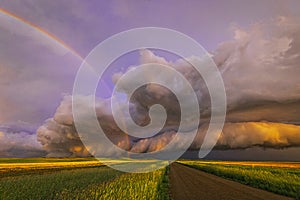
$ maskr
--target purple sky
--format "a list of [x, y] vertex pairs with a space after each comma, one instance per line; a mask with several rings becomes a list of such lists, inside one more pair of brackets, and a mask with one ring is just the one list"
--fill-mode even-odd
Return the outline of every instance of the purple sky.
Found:
[[[0, 7], [25, 19], [55, 35], [84, 57], [100, 42], [114, 34], [131, 28], [147, 26], [156, 26], [170, 28], [180, 31], [194, 38], [209, 51], [215, 50], [219, 43], [232, 39], [233, 34], [230, 28], [235, 25], [243, 27], [247, 27], [252, 23], [274, 17], [294, 8], [297, 1], [286, 2], [280, 1], [264, 1], [258, 0], [247, 3], [235, 0], [227, 1], [174, 1], [74, 1], [45, 1], [23, 0], [17, 1], [1, 0]], [[12, 123], [20, 121], [37, 125], [52, 115], [60, 101], [62, 95], [66, 93], [70, 94], [75, 74], [80, 65], [80, 61], [71, 55], [62, 55], [56, 54], [57, 49], [41, 45], [41, 41], [37, 40], [24, 30], [18, 30], [18, 26], [11, 28], [1, 24], [1, 75], [1, 87], [2, 93], [0, 101], [0, 123]]]
[[[43, 1], [35, 0], [2, 0], [0, 4], [1, 8], [20, 17], [38, 26], [59, 38], [84, 58], [97, 44], [116, 33], [137, 27], [154, 26], [169, 28], [185, 33], [195, 39], [209, 51], [214, 52], [220, 44], [233, 39], [233, 27], [248, 27], [255, 23], [269, 20], [281, 15], [299, 15], [300, 1], [264, 0], [242, 1], [237, 0], [215, 1], [156, 1], [152, 0], [132, 1], [103, 1], [93, 0], [85, 1], [77, 0], [71, 1], [65, 0], [57, 1], [47, 0]], [[47, 119], [52, 117], [63, 96], [71, 93], [75, 76], [81, 62], [76, 56], [36, 31], [20, 22], [15, 22], [1, 12], [0, 17], [0, 92], [0, 132], [7, 132], [11, 131], [20, 132], [27, 132], [35, 135], [35, 129]], [[112, 74], [137, 62], [135, 52], [120, 59], [113, 65], [104, 80], [111, 86], [110, 78]], [[107, 97], [108, 92], [101, 88], [98, 92], [99, 96]]]

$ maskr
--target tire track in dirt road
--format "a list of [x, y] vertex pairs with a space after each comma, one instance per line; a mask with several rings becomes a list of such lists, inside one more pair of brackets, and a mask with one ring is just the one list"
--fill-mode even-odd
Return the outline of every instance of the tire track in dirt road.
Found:
[[238, 200], [287, 200], [292, 198], [290, 198], [278, 195], [262, 190], [254, 188], [232, 181], [221, 178], [214, 175], [209, 174], [196, 169], [195, 169], [176, 163], [171, 164], [169, 178], [170, 176], [170, 190], [172, 199], [177, 200]]

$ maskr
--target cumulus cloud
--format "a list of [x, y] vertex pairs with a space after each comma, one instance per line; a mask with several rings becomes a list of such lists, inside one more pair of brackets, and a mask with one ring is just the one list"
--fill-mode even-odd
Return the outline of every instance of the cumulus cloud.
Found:
[[299, 99], [300, 95], [299, 79], [300, 69], [298, 66], [300, 59], [299, 48], [300, 50], [300, 39], [299, 34], [300, 32], [299, 19], [291, 17], [279, 17], [268, 23], [259, 23], [252, 25], [249, 29], [244, 29], [236, 27], [234, 31], [235, 33], [234, 40], [222, 43], [216, 51], [214, 59], [222, 72], [228, 98], [228, 103], [230, 107], [236, 107], [240, 104], [254, 104], [260, 101], [271, 101], [280, 102]]
[[37, 137], [36, 134], [28, 132], [25, 130], [20, 130], [15, 128], [7, 127], [0, 127], [0, 157], [37, 157], [44, 156], [47, 154], [46, 153], [43, 149], [41, 144], [37, 141]]
[[[235, 27], [234, 31], [235, 35], [234, 40], [222, 43], [212, 57], [222, 73], [228, 100], [228, 111], [225, 125], [216, 147], [220, 149], [243, 149], [257, 146], [265, 148], [283, 148], [300, 146], [300, 90], [299, 74], [300, 50], [300, 26], [299, 20], [292, 17], [281, 17], [270, 22], [256, 24], [247, 29]], [[109, 99], [96, 99], [96, 113], [99, 123], [109, 139], [113, 141], [117, 146], [132, 152], [153, 152], [161, 149], [167, 144], [174, 140], [180, 120], [180, 108], [176, 96], [166, 88], [155, 84], [148, 84], [136, 90], [130, 100], [130, 115], [137, 124], [143, 126], [149, 124], [149, 108], [158, 102], [165, 107], [168, 115], [164, 128], [156, 135], [148, 138], [135, 138], [124, 132], [117, 126], [112, 116]], [[72, 111], [71, 97], [67, 96], [63, 100], [52, 119], [50, 119], [37, 130], [38, 139], [51, 156], [84, 156], [89, 154], [82, 144], [74, 126]], [[141, 63], [157, 63], [167, 65], [182, 73], [192, 86], [198, 98], [201, 112], [201, 121], [198, 128], [198, 133], [190, 149], [198, 149], [201, 145], [208, 126], [210, 114], [210, 103], [208, 91], [200, 75], [184, 60], [179, 60], [175, 62], [169, 62], [165, 59], [155, 55], [150, 51], [145, 50], [141, 52]], [[183, 134], [176, 142], [179, 148], [189, 134]], [[123, 73], [117, 73], [112, 78], [115, 83], [120, 79]], [[112, 154], [115, 153], [107, 149], [102, 149]], [[83, 97], [82, 108], [86, 105]], [[123, 90], [126, 94], [126, 84]], [[182, 87], [178, 82], [177, 87]], [[192, 57], [187, 59], [198, 59]]]

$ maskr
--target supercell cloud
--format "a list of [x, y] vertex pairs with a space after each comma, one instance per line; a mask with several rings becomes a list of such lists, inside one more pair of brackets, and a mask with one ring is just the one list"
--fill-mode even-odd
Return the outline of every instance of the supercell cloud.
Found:
[[[272, 148], [276, 149], [300, 146], [300, 83], [299, 78], [300, 70], [299, 66], [300, 60], [300, 24], [298, 19], [291, 17], [280, 17], [267, 23], [257, 23], [246, 29], [234, 27], [234, 40], [222, 43], [213, 54], [213, 59], [221, 71], [226, 90], [228, 107], [226, 120], [223, 131], [216, 145], [215, 149], [244, 149], [254, 147]], [[180, 109], [176, 97], [167, 89], [158, 85], [148, 84], [138, 89], [130, 99], [130, 112], [133, 119], [136, 123], [142, 126], [149, 123], [148, 111], [150, 106], [157, 103], [162, 104], [166, 109], [168, 116], [165, 126], [157, 135], [144, 139], [132, 137], [121, 131], [116, 124], [112, 116], [109, 99], [96, 99], [96, 112], [98, 120], [107, 137], [119, 147], [132, 152], [151, 152], [159, 150], [171, 141], [176, 133], [180, 118]], [[74, 126], [72, 110], [71, 96], [65, 96], [53, 118], [47, 120], [37, 131], [37, 138], [47, 152], [49, 156], [88, 156], [88, 152], [81, 142]], [[158, 63], [170, 66], [179, 71], [191, 84], [198, 98], [201, 111], [201, 119], [196, 137], [190, 149], [199, 149], [209, 123], [210, 109], [209, 93], [202, 79], [185, 60], [179, 60], [175, 62], [169, 62], [163, 58], [155, 55], [150, 50], [142, 50], [140, 58], [140, 63]], [[177, 142], [179, 149], [185, 138], [190, 136], [186, 131]], [[111, 79], [116, 83], [122, 74], [117, 72]], [[82, 97], [82, 109], [86, 104], [86, 97]], [[109, 154], [115, 154], [109, 149], [103, 149]], [[181, 87], [179, 82], [176, 87]], [[192, 57], [186, 60], [198, 58]]]

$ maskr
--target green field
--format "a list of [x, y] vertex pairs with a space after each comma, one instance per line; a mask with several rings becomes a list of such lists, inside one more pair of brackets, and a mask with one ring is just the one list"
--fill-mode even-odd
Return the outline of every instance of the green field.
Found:
[[205, 161], [181, 161], [180, 163], [184, 164], [203, 171], [228, 179], [232, 180], [254, 187], [266, 190], [275, 193], [295, 198], [300, 199], [300, 163], [295, 163], [259, 162], [221, 162], [211, 161], [213, 162]]
[[0, 164], [1, 175], [0, 178], [0, 199], [23, 199], [21, 200], [30, 199], [168, 199], [168, 186], [167, 169], [162, 169], [154, 172], [137, 174], [123, 173], [104, 166], [92, 159], [25, 159], [24, 161], [19, 159], [1, 159]]
[[49, 163], [66, 162], [79, 162], [90, 161], [94, 161], [97, 159], [90, 157], [92, 158], [0, 158], [0, 164], [11, 163]]
[[[29, 199], [116, 199], [170, 199], [169, 194], [169, 167], [147, 173], [123, 173], [105, 166], [100, 163], [96, 160], [91, 158], [85, 159], [78, 158], [70, 159], [51, 159], [39, 158], [37, 159], [0, 159], [0, 199], [6, 200]], [[191, 167], [248, 185], [275, 193], [299, 199], [300, 193], [300, 163], [258, 162], [235, 162], [213, 161], [184, 161], [182, 160], [178, 162]], [[125, 163], [121, 161], [116, 164]]]

